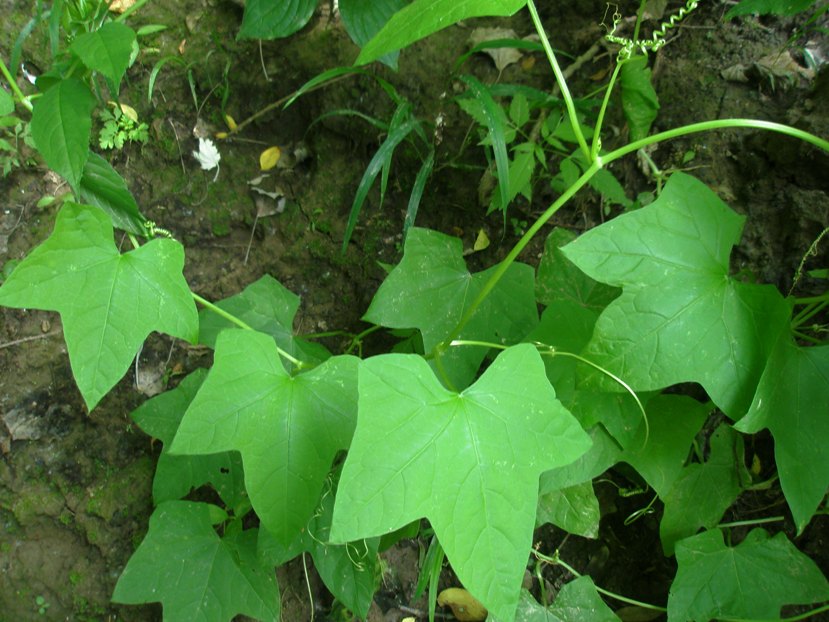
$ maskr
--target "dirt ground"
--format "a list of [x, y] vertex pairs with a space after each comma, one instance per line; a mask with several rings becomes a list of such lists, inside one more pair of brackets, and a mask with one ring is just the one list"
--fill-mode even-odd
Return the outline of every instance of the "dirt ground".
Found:
[[[173, 232], [188, 252], [185, 273], [192, 290], [211, 300], [226, 298], [266, 273], [303, 298], [297, 320], [301, 333], [362, 330], [360, 319], [384, 274], [380, 263], [399, 259], [406, 200], [420, 163], [415, 152], [403, 150], [396, 157], [385, 201], [372, 192], [345, 256], [339, 250], [354, 191], [382, 136], [377, 129], [354, 117], [319, 117], [345, 107], [387, 120], [395, 107], [369, 78], [351, 77], [311, 94], [287, 110], [264, 115], [236, 140], [222, 144], [220, 173], [201, 171], [191, 152], [198, 147], [193, 128], [211, 133], [223, 129], [222, 108], [240, 122], [325, 69], [350, 63], [357, 54], [338, 21], [322, 14], [289, 41], [235, 41], [242, 10], [223, 0], [150, 2], [132, 21], [133, 26], [160, 22], [169, 28], [145, 40], [122, 96], [150, 126], [151, 141], [106, 154], [126, 179], [145, 215]], [[189, 371], [210, 364], [206, 351], [154, 335], [147, 343], [131, 372], [90, 415], [72, 380], [57, 313], [1, 308], [0, 323], [0, 622], [35, 620], [160, 620], [161, 606], [125, 607], [109, 603], [116, 580], [146, 531], [152, 507], [151, 482], [159, 447], [131, 423], [130, 412], [171, 379], [167, 370]], [[829, 70], [807, 78], [798, 49], [809, 44], [829, 55], [829, 43], [814, 32], [786, 45], [803, 19], [721, 20], [728, 3], [705, 2], [677, 31], [655, 61], [654, 80], [662, 104], [655, 131], [713, 118], [752, 117], [786, 123], [829, 138]], [[733, 266], [787, 291], [804, 252], [829, 222], [829, 156], [778, 135], [728, 131], [664, 143], [649, 155], [661, 170], [689, 169], [749, 220]], [[483, 227], [494, 244], [470, 261], [490, 266], [511, 247], [524, 222], [543, 211], [555, 195], [541, 179], [532, 200], [509, 207], [517, 225], [506, 225], [478, 203], [478, 188], [485, 164], [482, 150], [464, 142], [470, 122], [451, 101], [459, 87], [453, 63], [468, 49], [468, 33], [480, 23], [471, 21], [441, 33], [403, 53], [398, 74], [384, 67], [377, 71], [413, 102], [416, 114], [425, 119], [446, 118], [434, 175], [429, 181], [417, 224], [461, 236], [468, 248]], [[625, 527], [624, 518], [647, 503], [643, 497], [620, 498], [612, 486], [597, 485], [604, 515], [598, 540], [569, 537], [561, 553], [573, 567], [589, 571], [598, 585], [634, 598], [664, 604], [675, 568], [659, 549], [658, 514]], [[42, 164], [22, 166], [0, 181], [0, 265], [23, 256], [50, 233], [56, 208], [35, 206], [40, 198], [61, 190]], [[385, 554], [388, 571], [368, 619], [392, 621], [425, 609], [425, 601], [411, 602], [424, 542], [406, 541]], [[601, 39], [605, 2], [589, 0], [576, 3], [549, 3], [541, 12], [555, 46], [576, 57]], [[472, 57], [461, 69], [483, 80], [551, 87], [549, 68], [540, 54], [499, 72], [487, 56]], [[311, 604], [301, 563], [279, 569], [285, 621], [309, 621]], [[247, 183], [259, 175], [258, 154], [268, 145], [279, 145], [294, 158], [263, 183], [287, 198], [280, 213]], [[557, 215], [555, 223], [580, 230], [606, 218], [598, 197], [585, 191]], [[817, 517], [795, 543], [829, 574], [829, 518]], [[0, 37], [0, 54], [4, 59], [33, 8], [27, 0], [0, 0], [6, 25]], [[577, 94], [595, 91], [614, 57], [604, 49], [574, 75], [571, 87]], [[613, 169], [632, 196], [655, 185], [633, 156]], [[309, 578], [317, 620], [330, 619], [331, 600], [313, 573]], [[42, 39], [32, 36], [24, 49], [24, 60], [39, 68], [48, 66]], [[534, 31], [527, 14], [481, 23], [509, 26], [522, 37]], [[536, 536], [550, 552], [564, 542], [565, 533], [547, 525]], [[159, 72], [150, 100], [147, 87], [155, 64], [166, 55], [178, 55], [188, 66], [170, 62]], [[737, 501], [752, 507], [782, 503], [780, 496], [755, 494]], [[769, 69], [760, 60], [791, 51], [794, 65]], [[569, 577], [557, 568], [543, 574], [551, 592]], [[624, 121], [613, 116], [608, 127], [624, 139]], [[543, 239], [522, 258], [535, 263]], [[334, 352], [344, 344], [336, 335], [324, 341]], [[813, 267], [829, 266], [825, 245]], [[819, 285], [806, 279], [798, 291], [803, 296]], [[759, 436], [757, 452], [768, 451], [769, 440]]]

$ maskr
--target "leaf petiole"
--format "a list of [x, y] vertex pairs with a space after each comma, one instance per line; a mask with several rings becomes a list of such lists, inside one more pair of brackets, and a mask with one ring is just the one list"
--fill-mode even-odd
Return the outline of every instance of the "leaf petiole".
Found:
[[[197, 294], [191, 291], [191, 294], [194, 300], [206, 308], [239, 327], [246, 330], [254, 330], [252, 327], [237, 317], [222, 309], [218, 306]], [[299, 369], [306, 367], [304, 362], [294, 357], [278, 346], [276, 346], [278, 353], [284, 358], [290, 362]]]
[[[609, 591], [595, 585], [596, 591], [609, 597], [625, 603], [643, 608], [661, 612], [667, 612], [666, 608], [635, 600]], [[577, 578], [584, 576], [561, 559], [557, 550], [553, 557], [551, 557], [534, 550], [532, 554], [541, 561], [554, 565], [559, 565]]]

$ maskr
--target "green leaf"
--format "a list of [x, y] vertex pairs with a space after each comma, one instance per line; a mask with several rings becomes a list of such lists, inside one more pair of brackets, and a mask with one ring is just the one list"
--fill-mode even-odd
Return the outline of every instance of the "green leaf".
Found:
[[630, 140], [635, 141], [644, 138], [648, 135], [650, 128], [658, 113], [659, 107], [658, 97], [651, 83], [651, 71], [648, 65], [648, 55], [639, 55], [632, 57], [622, 64], [620, 75], [622, 106], [630, 131]]
[[271, 39], [287, 37], [302, 28], [310, 19], [317, 5], [317, 0], [247, 0], [239, 34], [239, 38], [248, 38]]
[[535, 520], [539, 473], [571, 462], [588, 450], [589, 439], [572, 416], [560, 405], [545, 375], [540, 356], [532, 345], [522, 344], [502, 352], [474, 385], [459, 394], [444, 389], [422, 358], [414, 355], [388, 354], [363, 361], [358, 375], [359, 412], [357, 429], [345, 463], [335, 503], [331, 539], [340, 542], [386, 534], [422, 517], [427, 517], [461, 582], [495, 616], [504, 620], [512, 619], [518, 600]]
[[[522, 194], [530, 202], [532, 198], [532, 177], [536, 164], [536, 159], [532, 143], [523, 143], [516, 146], [514, 157], [508, 162], [508, 183], [509, 193], [507, 197], [507, 205], [513, 201], [518, 194]], [[504, 209], [501, 194], [493, 194], [488, 213]], [[531, 149], [521, 149], [527, 146]]]
[[[357, 222], [361, 209], [370, 189], [381, 170], [388, 170], [395, 149], [409, 134], [419, 126], [420, 122], [409, 114], [403, 116], [398, 114], [406, 107], [411, 107], [406, 103], [400, 105], [394, 116], [406, 120], [391, 130], [372, 158], [363, 175], [354, 197], [346, 226], [341, 252], [345, 253]], [[381, 190], [381, 202], [383, 193], [384, 186]]]
[[[424, 348], [428, 352], [449, 335], [478, 294], [496, 267], [471, 275], [464, 264], [461, 240], [436, 232], [419, 228], [410, 228], [405, 244], [403, 258], [381, 285], [364, 317], [366, 321], [392, 328], [417, 328], [422, 332]], [[482, 304], [462, 332], [460, 338], [510, 343], [522, 340], [537, 322], [532, 269], [523, 264], [514, 263]], [[488, 350], [483, 347], [452, 347], [442, 355], [442, 362], [451, 381], [458, 387], [466, 386], [474, 377]]]
[[[742, 283], [728, 276], [728, 254], [739, 237], [743, 220], [702, 183], [687, 174], [672, 174], [659, 198], [645, 208], [623, 215], [589, 231], [561, 251], [591, 278], [623, 288], [623, 293], [602, 312], [584, 355], [628, 382], [636, 390], [649, 391], [684, 382], [700, 382], [718, 406], [734, 420], [742, 416], [748, 408], [776, 336], [788, 326], [789, 306], [774, 287]], [[597, 381], [608, 390], [620, 391], [620, 387], [599, 376]]]
[[546, 608], [536, 602], [529, 592], [523, 589], [514, 622], [620, 622], [620, 620], [606, 604], [598, 593], [592, 579], [588, 576], [582, 576], [564, 585], [559, 592], [556, 599], [550, 607]]
[[53, 234], [23, 261], [0, 289], [0, 304], [19, 308], [28, 307], [60, 312], [73, 374], [90, 411], [125, 373], [146, 337], [154, 330], [196, 343], [198, 319], [191, 293], [183, 276], [184, 250], [178, 242], [168, 239], [157, 239], [122, 255], [114, 245], [111, 219], [99, 209], [69, 202], [59, 211]]
[[636, 436], [628, 444], [620, 459], [633, 467], [657, 493], [660, 497], [665, 498], [675, 482], [681, 476], [692, 442], [708, 416], [708, 408], [690, 397], [670, 394], [656, 396], [648, 400], [646, 407], [649, 427], [647, 442], [645, 444], [645, 426], [640, 425]]
[[213, 368], [184, 416], [170, 450], [174, 454], [205, 454], [235, 450], [242, 454], [246, 486], [252, 505], [264, 526], [285, 546], [300, 534], [312, 517], [336, 453], [348, 448], [354, 429], [357, 405], [356, 378], [358, 358], [343, 356], [332, 358], [307, 373], [291, 377], [281, 363], [273, 339], [268, 335], [252, 331], [232, 329], [221, 332], [217, 339]]
[[708, 531], [677, 543], [676, 552], [678, 571], [670, 590], [668, 602], [668, 622], [706, 622], [714, 618], [775, 619], [779, 617], [783, 605], [815, 603], [829, 599], [829, 584], [816, 565], [792, 545], [782, 532], [771, 538], [761, 529], [755, 529], [736, 547], [727, 547], [719, 530]]
[[98, 207], [109, 215], [114, 226], [130, 233], [142, 236], [147, 236], [145, 225], [147, 221], [141, 213], [137, 204], [125, 181], [110, 165], [106, 160], [94, 152], [90, 152], [80, 181], [79, 198], [82, 203]]
[[[215, 303], [220, 308], [241, 320], [255, 330], [272, 336], [279, 347], [290, 354], [310, 364], [320, 363], [331, 356], [323, 346], [297, 338], [293, 332], [293, 321], [300, 304], [300, 299], [271, 276], [265, 275], [245, 288], [241, 293]], [[208, 309], [200, 311], [200, 323], [199, 342], [213, 348], [220, 332], [228, 328], [236, 328], [235, 324]], [[287, 371], [291, 369], [290, 361], [284, 360]]]
[[597, 477], [618, 462], [621, 451], [612, 436], [602, 426], [598, 425], [588, 430], [592, 444], [589, 450], [575, 461], [567, 465], [544, 472], [540, 477], [539, 494], [544, 495], [554, 491], [588, 482]]
[[35, 145], [49, 166], [68, 181], [73, 189], [77, 189], [89, 154], [89, 142], [91, 130], [91, 113], [95, 105], [95, 99], [87, 87], [81, 81], [70, 78], [58, 82], [35, 101], [32, 113], [31, 132]]
[[[341, 18], [350, 37], [360, 47], [364, 46], [371, 38], [375, 36], [388, 21], [391, 16], [407, 4], [409, 0], [341, 0], [339, 4]], [[383, 56], [379, 60], [397, 71], [399, 52], [392, 52]]]
[[128, 563], [117, 583], [113, 596], [113, 602], [128, 604], [162, 602], [165, 621], [182, 621], [203, 620], [207, 622], [225, 622], [240, 613], [260, 620], [278, 621], [280, 617], [280, 597], [273, 568], [261, 566], [256, 557], [256, 528], [220, 538], [212, 526], [223, 513], [218, 507], [207, 504], [181, 501], [168, 501], [158, 506], [151, 517], [147, 535]]
[[[377, 554], [380, 537], [343, 544], [335, 544], [328, 542], [334, 503], [333, 489], [337, 481], [326, 482], [326, 487], [313, 517], [306, 528], [287, 549], [265, 529], [260, 529], [258, 547], [260, 558], [275, 566], [281, 565], [305, 551], [311, 554], [316, 569], [323, 582], [335, 598], [362, 619], [366, 617], [383, 571]], [[334, 481], [339, 476], [335, 472]]]
[[530, 113], [529, 104], [526, 96], [521, 93], [517, 93], [511, 101], [509, 109], [509, 115], [510, 119], [515, 126], [519, 128], [528, 122], [530, 117]]
[[15, 108], [14, 99], [9, 93], [2, 89], [0, 89], [0, 116], [5, 116], [13, 113]]
[[180, 499], [206, 483], [210, 483], [228, 507], [238, 508], [246, 499], [241, 459], [235, 452], [230, 452], [199, 456], [174, 456], [169, 453], [169, 448], [185, 412], [205, 378], [207, 370], [197, 369], [183, 380], [176, 388], [152, 398], [131, 413], [131, 417], [144, 432], [162, 442], [163, 448], [159, 458], [153, 482], [153, 499], [156, 506], [165, 501]]
[[431, 34], [467, 18], [490, 16], [511, 16], [526, 4], [526, 0], [416, 0], [393, 15], [377, 35], [364, 46], [354, 65], [367, 64], [390, 52], [399, 50]]
[[610, 171], [606, 169], [599, 169], [596, 173], [588, 182], [591, 188], [602, 195], [603, 199], [614, 205], [619, 205], [626, 209], [632, 207], [633, 201], [628, 198], [622, 185]]
[[488, 132], [488, 138], [492, 145], [497, 172], [500, 201], [500, 208], [505, 210], [511, 200], [516, 196], [517, 192], [512, 193], [511, 188], [510, 169], [506, 146], [505, 132], [507, 121], [504, 111], [495, 101], [486, 87], [473, 76], [466, 75], [461, 77], [471, 91], [473, 100], [481, 106], [482, 119]]
[[117, 93], [119, 83], [128, 67], [136, 36], [134, 30], [119, 22], [112, 21], [104, 24], [96, 30], [78, 36], [69, 48], [89, 69], [99, 72], [108, 78], [114, 86]]
[[730, 9], [725, 16], [727, 20], [737, 16], [753, 14], [764, 15], [772, 14], [777, 15], [793, 15], [806, 10], [811, 6], [816, 4], [818, 0], [744, 0]]
[[599, 503], [593, 489], [592, 482], [587, 481], [580, 484], [544, 493], [539, 498], [536, 522], [539, 526], [546, 523], [551, 523], [570, 533], [588, 538], [598, 538], [600, 512]]
[[769, 428], [775, 440], [775, 459], [782, 488], [799, 532], [804, 529], [825, 496], [829, 485], [829, 463], [826, 459], [826, 440], [829, 436], [829, 419], [826, 415], [826, 406], [829, 402], [829, 346], [800, 348], [793, 341], [789, 334], [785, 334], [776, 344], [761, 379], [749, 412], [735, 427], [742, 432], [754, 433], [764, 428]]
[[673, 554], [675, 544], [678, 540], [693, 535], [701, 528], [711, 529], [720, 521], [724, 513], [736, 499], [748, 478], [743, 465], [743, 446], [742, 437], [734, 432], [727, 424], [721, 424], [710, 438], [710, 455], [705, 463], [688, 465], [675, 480], [670, 490], [663, 498], [665, 509], [660, 525], [660, 536], [666, 556]]

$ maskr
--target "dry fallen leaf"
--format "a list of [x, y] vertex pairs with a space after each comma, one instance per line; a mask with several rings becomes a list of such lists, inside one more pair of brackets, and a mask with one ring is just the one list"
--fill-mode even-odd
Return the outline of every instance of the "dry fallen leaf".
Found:
[[[502, 39], [517, 39], [518, 37], [514, 30], [501, 28], [476, 28], [471, 32], [469, 40], [473, 47], [485, 42]], [[499, 72], [511, 64], [519, 61], [523, 56], [521, 52], [514, 48], [494, 48], [482, 50], [482, 52], [490, 56], [493, 60]]]
[[116, 13], [123, 13], [130, 8], [135, 4], [136, 0], [113, 0], [109, 5], [109, 10]]
[[260, 168], [263, 172], [274, 168], [277, 164], [281, 155], [281, 149], [277, 146], [272, 146], [262, 152], [259, 158], [260, 164]]
[[473, 250], [477, 252], [486, 249], [490, 244], [490, 240], [487, 235], [483, 228], [481, 228], [478, 233], [475, 241], [473, 245]]
[[449, 588], [442, 591], [438, 596], [437, 601], [440, 606], [449, 606], [451, 609], [456, 619], [462, 622], [481, 622], [487, 618], [487, 611], [480, 602], [475, 599], [467, 590], [460, 588]]

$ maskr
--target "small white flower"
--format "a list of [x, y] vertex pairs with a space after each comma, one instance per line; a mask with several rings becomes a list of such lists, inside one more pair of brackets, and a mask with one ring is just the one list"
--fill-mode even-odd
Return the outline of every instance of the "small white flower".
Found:
[[203, 138], [199, 137], [199, 150], [192, 152], [193, 156], [198, 160], [203, 170], [208, 170], [216, 169], [216, 173], [213, 181], [215, 182], [219, 173], [219, 164], [221, 156], [216, 146], [212, 140], [208, 138]]

